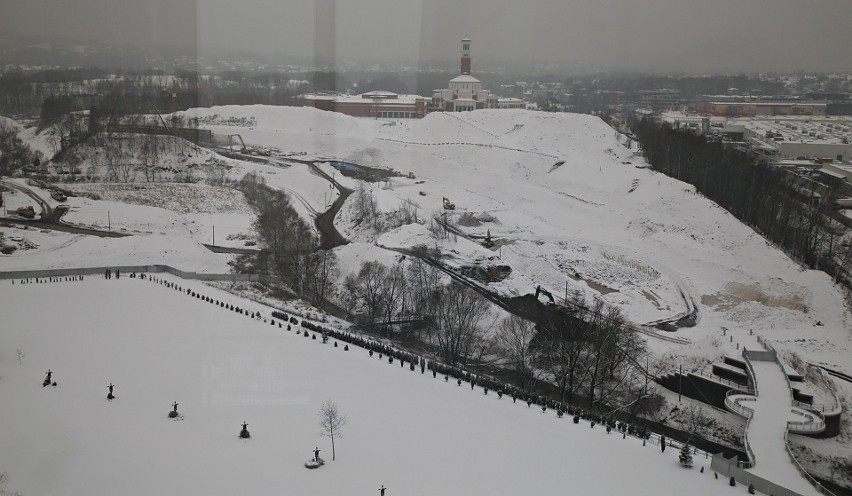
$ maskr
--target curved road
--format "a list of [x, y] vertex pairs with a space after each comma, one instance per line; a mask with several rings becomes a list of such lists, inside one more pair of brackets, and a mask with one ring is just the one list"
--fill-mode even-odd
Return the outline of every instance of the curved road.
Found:
[[[319, 248], [325, 250], [348, 244], [350, 242], [334, 227], [334, 219], [353, 190], [347, 189], [318, 167], [316, 163], [324, 161], [304, 160], [288, 157], [286, 161], [307, 165], [317, 175], [325, 179], [335, 187], [341, 193], [329, 209], [323, 212], [317, 212], [300, 194], [288, 188], [282, 188], [303, 204], [314, 216], [315, 227], [320, 237], [320, 243]], [[264, 160], [265, 164], [289, 168], [291, 164], [280, 163], [273, 158]]]
[[32, 220], [19, 218], [4, 217], [0, 217], [1, 220], [37, 226], [39, 228], [75, 234], [92, 235], [102, 237], [108, 237], [113, 238], [130, 236], [130, 234], [118, 232], [106, 231], [69, 225], [61, 222], [61, 218], [67, 210], [63, 209], [54, 209], [50, 207], [49, 203], [32, 190], [18, 184], [6, 181], [0, 181], [0, 184], [17, 190], [22, 192], [37, 202], [41, 209], [41, 218]]

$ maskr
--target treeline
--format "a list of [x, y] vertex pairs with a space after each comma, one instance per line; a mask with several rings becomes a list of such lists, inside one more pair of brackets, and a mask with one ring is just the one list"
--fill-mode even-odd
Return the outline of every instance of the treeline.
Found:
[[752, 227], [806, 266], [826, 272], [849, 287], [850, 282], [847, 267], [852, 255], [852, 249], [840, 245], [840, 238], [847, 230], [837, 219], [836, 205], [837, 191], [832, 187], [821, 187], [815, 183], [804, 186], [796, 176], [784, 170], [762, 162], [753, 154], [735, 149], [718, 142], [708, 142], [705, 137], [673, 128], [667, 124], [657, 124], [645, 118], [634, 122], [631, 126], [648, 161], [655, 170], [695, 186], [698, 191], [727, 210], [744, 223]]
[[17, 137], [18, 130], [15, 126], [9, 125], [4, 121], [0, 119], [0, 176], [11, 175], [14, 170], [33, 165], [40, 164], [40, 153], [34, 152], [21, 139]]
[[422, 246], [410, 257], [401, 257], [390, 266], [374, 261], [363, 262], [358, 272], [347, 277], [344, 284], [343, 303], [362, 325], [388, 336], [392, 334], [415, 347], [429, 349], [446, 364], [452, 367], [499, 367], [508, 371], [518, 390], [528, 395], [539, 389], [542, 381], [555, 386], [559, 402], [573, 403], [580, 396], [593, 410], [602, 411], [606, 406], [622, 409], [632, 416], [655, 411], [662, 405], [662, 399], [652, 393], [651, 376], [639, 365], [646, 352], [644, 340], [627, 325], [619, 309], [597, 298], [589, 303], [581, 293], [572, 294], [567, 306], [541, 310], [539, 319], [534, 322], [512, 315], [499, 319], [494, 315], [490, 302], [476, 291], [458, 282], [446, 283], [444, 273], [433, 263], [439, 257]]
[[683, 98], [692, 98], [703, 95], [717, 95], [726, 94], [729, 89], [733, 87], [744, 93], [758, 90], [767, 95], [783, 94], [789, 92], [782, 81], [776, 80], [769, 80], [742, 74], [740, 75], [683, 76], [629, 76], [587, 77], [567, 80], [567, 84], [589, 87], [590, 85], [596, 89], [632, 92], [662, 88], [679, 89]]
[[257, 212], [254, 228], [260, 236], [265, 253], [269, 271], [283, 281], [300, 297], [311, 302], [315, 306], [322, 308], [330, 297], [339, 271], [337, 257], [332, 251], [319, 249], [319, 240], [315, 232], [301, 217], [290, 203], [288, 195], [284, 192], [268, 187], [263, 178], [253, 174], [247, 174], [237, 185]]
[[[203, 77], [193, 72], [182, 72], [172, 76], [156, 71], [111, 73], [99, 68], [88, 68], [20, 73], [16, 72], [0, 75], [0, 115], [39, 117], [41, 128], [47, 127], [67, 113], [99, 107], [108, 115], [119, 115], [169, 113], [174, 103], [177, 110], [199, 107], [260, 104], [275, 105], [298, 105], [297, 95], [310, 90], [313, 85], [311, 81], [301, 82], [284, 73], [255, 74], [249, 75], [233, 72], [218, 76]], [[170, 91], [173, 79], [177, 81], [179, 89], [175, 99]]]
[[[398, 262], [390, 266], [374, 261], [364, 261], [357, 273], [346, 276], [341, 299], [344, 307], [362, 324], [389, 336], [397, 328], [405, 329], [404, 338], [429, 344], [448, 365], [465, 365], [472, 359], [481, 359], [487, 350], [485, 336], [495, 323], [489, 319], [490, 303], [478, 293], [467, 287], [457, 283], [446, 284], [441, 270], [423, 259], [430, 257], [436, 258], [435, 254], [428, 254], [426, 248], [418, 248], [419, 256], [410, 257], [400, 256]], [[408, 321], [409, 325], [395, 323], [399, 321]]]

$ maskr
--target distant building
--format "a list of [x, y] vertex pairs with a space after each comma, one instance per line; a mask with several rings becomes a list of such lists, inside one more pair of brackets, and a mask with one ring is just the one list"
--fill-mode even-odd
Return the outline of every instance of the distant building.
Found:
[[526, 109], [526, 102], [518, 98], [501, 98], [482, 88], [482, 82], [470, 74], [471, 66], [471, 40], [465, 37], [462, 41], [461, 74], [449, 81], [448, 89], [438, 90], [430, 99], [416, 95], [402, 95], [385, 91], [373, 91], [359, 95], [337, 94], [308, 94], [300, 95], [304, 105], [322, 110], [338, 112], [357, 117], [386, 118], [400, 119], [407, 118], [423, 118], [429, 111], [469, 111], [479, 109]]
[[710, 102], [706, 112], [714, 116], [735, 117], [776, 116], [825, 116], [827, 105], [824, 103], [775, 103], [767, 102], [745, 103], [723, 102]]
[[309, 106], [322, 110], [338, 112], [356, 117], [387, 118], [399, 119], [420, 118], [426, 116], [428, 100], [424, 97], [413, 95], [402, 95], [385, 91], [372, 91], [358, 95], [318, 94], [307, 94], [299, 96], [303, 101], [303, 106]]
[[821, 118], [788, 116], [779, 118], [769, 117], [744, 118], [729, 121], [722, 132], [732, 141], [747, 140], [750, 148], [773, 160], [806, 159], [816, 159], [840, 162], [852, 160], [852, 120], [847, 119], [826, 117]]
[[429, 107], [429, 111], [449, 111], [453, 112], [468, 111], [479, 109], [495, 109], [526, 108], [526, 102], [518, 98], [501, 98], [484, 89], [480, 80], [471, 75], [471, 39], [463, 38], [462, 45], [460, 75], [450, 80], [447, 89], [436, 90]]
[[729, 95], [701, 95], [695, 99], [695, 111], [699, 113], [703, 113], [707, 114], [711, 113], [711, 106], [714, 104], [718, 105], [723, 104], [733, 104], [733, 109], [737, 106], [748, 105], [760, 103], [780, 103], [785, 104], [802, 103], [801, 98], [797, 96], [789, 96], [785, 95], [781, 96], [745, 95]]
[[673, 108], [681, 103], [681, 90], [677, 89], [661, 88], [662, 89], [644, 90], [640, 90], [639, 93], [640, 103], [645, 106], [656, 109], [659, 108]]

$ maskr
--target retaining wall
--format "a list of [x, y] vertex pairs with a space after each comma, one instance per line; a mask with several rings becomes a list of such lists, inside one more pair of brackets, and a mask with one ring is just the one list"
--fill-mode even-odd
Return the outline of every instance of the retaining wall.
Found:
[[114, 274], [116, 270], [123, 272], [127, 276], [134, 272], [139, 273], [169, 273], [185, 279], [192, 279], [210, 281], [273, 282], [276, 278], [263, 274], [228, 274], [202, 273], [183, 271], [167, 265], [153, 265], [119, 266], [88, 267], [76, 268], [11, 271], [0, 272], [0, 279], [13, 279], [59, 277], [85, 275], [83, 276], [102, 275], [110, 269]]

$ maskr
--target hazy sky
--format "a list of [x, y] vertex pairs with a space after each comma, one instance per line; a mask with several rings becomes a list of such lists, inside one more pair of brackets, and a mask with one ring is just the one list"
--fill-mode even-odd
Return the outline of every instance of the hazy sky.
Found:
[[522, 0], [511, 2], [503, 0], [0, 0], [0, 31], [138, 44], [155, 44], [202, 48], [212, 46], [297, 56], [313, 56], [316, 50], [345, 59], [410, 61], [412, 65], [431, 60], [453, 60], [458, 58], [460, 38], [468, 34], [473, 40], [473, 68], [476, 72], [477, 55], [490, 61], [519, 59], [572, 64], [590, 64], [607, 69], [655, 70], [701, 72], [740, 70], [749, 71], [812, 69], [852, 70], [852, 0]]

